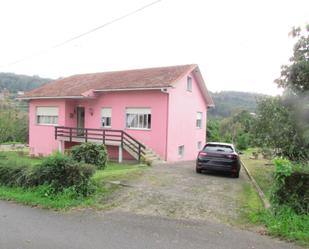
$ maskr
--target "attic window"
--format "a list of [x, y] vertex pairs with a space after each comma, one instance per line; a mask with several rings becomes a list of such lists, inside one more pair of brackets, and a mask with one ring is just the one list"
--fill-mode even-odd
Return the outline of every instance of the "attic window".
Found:
[[187, 78], [187, 91], [192, 92], [192, 79], [189, 75]]

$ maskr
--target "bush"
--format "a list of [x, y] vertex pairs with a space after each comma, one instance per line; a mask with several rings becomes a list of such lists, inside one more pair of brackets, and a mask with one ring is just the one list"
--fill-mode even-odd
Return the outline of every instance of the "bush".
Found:
[[90, 194], [94, 190], [93, 185], [90, 179], [95, 172], [95, 166], [87, 164], [78, 162], [73, 160], [69, 157], [60, 154], [56, 154], [46, 158], [40, 166], [36, 167], [32, 174], [31, 178], [34, 185], [50, 185], [52, 189], [56, 192], [60, 192], [67, 188], [71, 187], [79, 194], [86, 196]]
[[72, 147], [71, 151], [71, 155], [74, 160], [78, 162], [84, 162], [84, 163], [96, 165], [97, 169], [103, 169], [106, 167], [107, 159], [107, 152], [106, 147], [102, 144], [87, 143], [83, 143], [83, 144]]
[[309, 173], [304, 170], [302, 166], [298, 165], [293, 165], [290, 161], [282, 159], [276, 159], [274, 161], [276, 168], [274, 178], [275, 176], [275, 181], [272, 192], [271, 199], [272, 203], [276, 206], [287, 206], [294, 210], [297, 214], [309, 213]]
[[32, 169], [30, 165], [26, 163], [10, 159], [12, 160], [4, 161], [0, 162], [0, 184], [3, 185], [14, 187], [23, 187], [30, 186], [32, 185], [30, 177]]

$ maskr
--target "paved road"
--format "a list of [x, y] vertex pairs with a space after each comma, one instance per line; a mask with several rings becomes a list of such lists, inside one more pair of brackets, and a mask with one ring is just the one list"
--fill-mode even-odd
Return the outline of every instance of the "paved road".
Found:
[[260, 249], [277, 249], [298, 248], [293, 245], [253, 233], [236, 229], [223, 224], [207, 222], [193, 222], [167, 219], [158, 217], [137, 215], [130, 213], [113, 212], [97, 213], [93, 211], [88, 211], [65, 213], [58, 213], [51, 211], [28, 207], [21, 206], [16, 204], [0, 201], [0, 249], [7, 249], [109, 249], [201, 249]]

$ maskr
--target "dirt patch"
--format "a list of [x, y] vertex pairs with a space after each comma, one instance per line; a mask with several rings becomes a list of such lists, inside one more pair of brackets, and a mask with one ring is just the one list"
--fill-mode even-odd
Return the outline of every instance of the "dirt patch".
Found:
[[239, 179], [232, 178], [228, 175], [216, 174], [195, 174], [195, 162], [184, 162], [182, 163], [156, 165], [148, 169], [143, 176], [134, 182], [129, 183], [134, 187], [129, 188], [125, 188], [116, 195], [111, 201], [110, 205], [117, 210], [132, 212], [139, 214], [150, 215], [155, 215], [185, 219], [196, 219], [200, 220], [209, 219], [215, 219], [234, 223], [240, 218], [240, 194], [243, 189], [243, 185], [249, 180], [242, 169]]

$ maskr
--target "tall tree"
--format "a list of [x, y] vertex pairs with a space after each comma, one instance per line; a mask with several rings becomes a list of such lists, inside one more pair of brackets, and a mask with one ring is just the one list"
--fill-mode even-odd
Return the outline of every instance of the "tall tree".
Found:
[[309, 23], [303, 32], [300, 27], [295, 28], [295, 26], [290, 33], [290, 35], [297, 39], [298, 39], [294, 46], [293, 55], [290, 59], [291, 64], [286, 65], [281, 66], [281, 76], [275, 81], [279, 86], [284, 88], [290, 91], [295, 94], [304, 94], [302, 93], [308, 94], [309, 88]]

